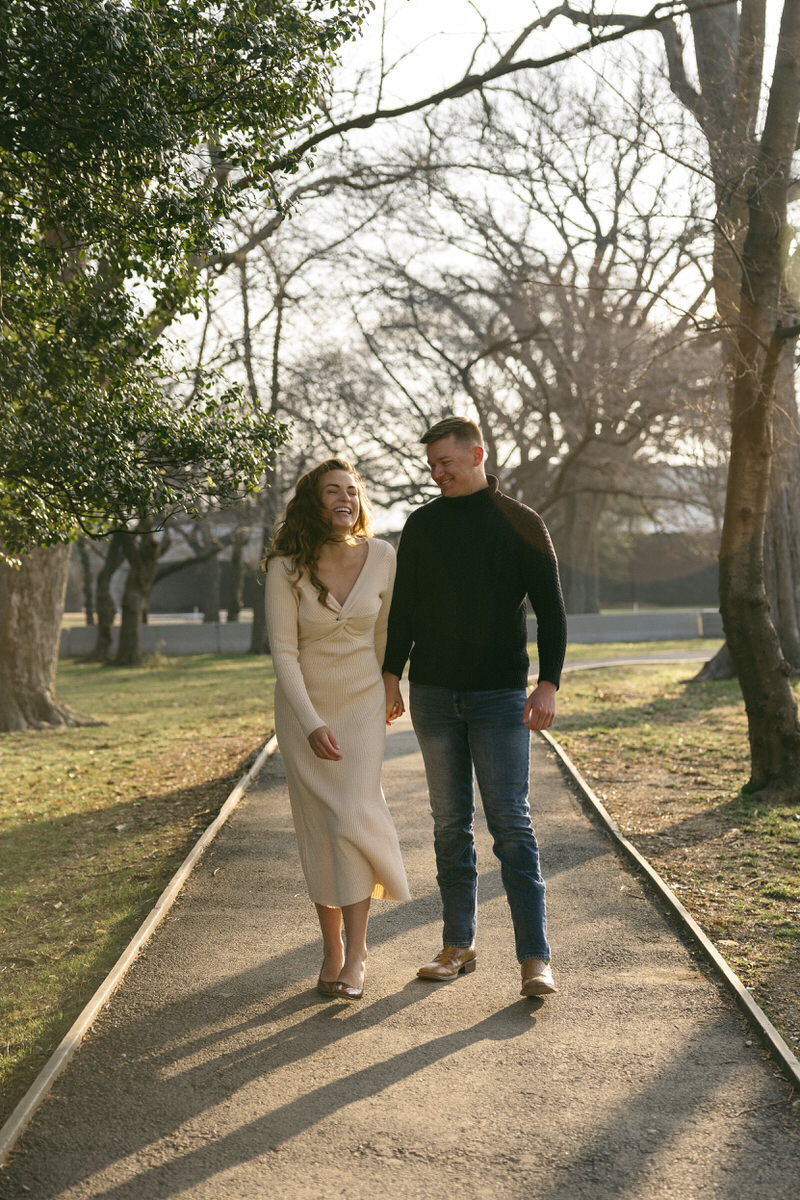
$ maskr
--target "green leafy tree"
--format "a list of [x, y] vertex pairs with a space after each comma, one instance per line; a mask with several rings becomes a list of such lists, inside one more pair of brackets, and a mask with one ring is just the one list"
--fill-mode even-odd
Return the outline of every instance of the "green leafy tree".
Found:
[[[233, 390], [217, 395], [211, 380], [187, 408], [171, 402], [161, 383], [167, 370], [158, 336], [177, 314], [191, 310], [203, 294], [202, 264], [221, 247], [218, 229], [258, 186], [269, 194], [277, 162], [284, 173], [295, 170], [300, 157], [285, 150], [288, 133], [314, 118], [340, 45], [357, 32], [370, 0], [132, 0], [124, 5], [105, 0], [7, 0], [0, 14], [0, 38], [6, 50], [0, 65], [0, 430], [0, 617], [0, 730], [73, 720], [51, 695], [59, 628], [52, 597], [62, 596], [67, 556], [61, 551], [26, 553], [34, 548], [64, 544], [78, 527], [97, 532], [158, 512], [199, 511], [215, 502], [227, 503], [256, 487], [286, 434], [274, 420], [254, 412]], [[13, 613], [39, 613], [32, 627], [16, 628]]]
[[0, 539], [8, 553], [64, 540], [78, 523], [94, 529], [103, 517], [126, 519], [162, 500], [169, 507], [206, 498], [253, 484], [274, 443], [274, 426], [253, 416], [235, 416], [236, 398], [231, 395], [180, 413], [163, 401], [158, 326], [196, 303], [203, 284], [196, 266], [219, 246], [219, 223], [247, 198], [242, 184], [267, 186], [288, 129], [312, 114], [339, 45], [355, 32], [367, 6], [358, 1], [281, 3], [234, 0], [213, 4], [187, 0], [136, 0], [126, 6], [99, 0], [52, 0], [46, 5], [10, 0], [0, 18], [0, 31], [6, 51], [0, 70], [0, 266], [2, 340], [0, 411], [4, 433], [0, 455]]

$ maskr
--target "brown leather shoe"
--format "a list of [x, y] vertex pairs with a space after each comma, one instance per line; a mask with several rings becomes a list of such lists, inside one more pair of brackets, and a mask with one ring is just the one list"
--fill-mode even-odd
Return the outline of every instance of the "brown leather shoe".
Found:
[[325, 997], [332, 997], [337, 995], [336, 986], [336, 981], [325, 981], [320, 973], [316, 987], [318, 992]]
[[555, 993], [557, 989], [554, 983], [551, 969], [548, 962], [539, 958], [528, 958], [521, 963], [522, 982], [521, 995], [527, 997], [539, 997]]
[[472, 973], [476, 968], [477, 958], [474, 946], [464, 947], [444, 946], [433, 961], [419, 968], [417, 974], [418, 978], [436, 981], [447, 981], [455, 978], [462, 973]]

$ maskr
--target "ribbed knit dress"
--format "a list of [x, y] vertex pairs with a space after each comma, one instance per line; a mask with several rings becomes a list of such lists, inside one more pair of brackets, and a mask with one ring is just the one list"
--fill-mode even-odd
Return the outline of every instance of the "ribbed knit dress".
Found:
[[[381, 671], [395, 568], [395, 553], [390, 543], [370, 538], [365, 563], [343, 605], [329, 593], [327, 607], [319, 604], [319, 594], [306, 575], [295, 581], [290, 559], [272, 558], [266, 575], [266, 611], [272, 656], [276, 674], [275, 711], [276, 732], [285, 769], [301, 864], [312, 901], [325, 906], [340, 907], [370, 898], [411, 899], [396, 832], [381, 786], [381, 769], [385, 740], [385, 702]], [[338, 762], [316, 758], [306, 738], [321, 725], [329, 726], [339, 744], [342, 757]]]

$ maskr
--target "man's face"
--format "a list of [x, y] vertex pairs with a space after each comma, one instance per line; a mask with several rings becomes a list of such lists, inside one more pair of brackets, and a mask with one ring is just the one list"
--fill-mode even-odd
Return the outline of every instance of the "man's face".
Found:
[[484, 452], [480, 446], [471, 447], [461, 442], [452, 434], [427, 445], [427, 457], [433, 481], [439, 486], [442, 496], [449, 498], [471, 494], [487, 486], [486, 479], [482, 464]]

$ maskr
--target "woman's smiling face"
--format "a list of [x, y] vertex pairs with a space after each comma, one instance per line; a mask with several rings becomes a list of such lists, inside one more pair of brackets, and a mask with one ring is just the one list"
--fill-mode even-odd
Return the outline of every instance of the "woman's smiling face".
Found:
[[323, 475], [319, 482], [320, 498], [323, 508], [327, 514], [333, 531], [343, 535], [351, 531], [357, 520], [360, 510], [358, 488], [355, 479], [348, 472], [341, 470], [334, 470]]

